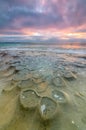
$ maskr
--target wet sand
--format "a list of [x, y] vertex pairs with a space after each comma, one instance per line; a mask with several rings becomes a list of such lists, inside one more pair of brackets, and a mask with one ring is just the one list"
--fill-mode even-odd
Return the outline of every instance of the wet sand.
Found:
[[22, 49], [20, 50], [8, 50], [6, 51], [0, 50], [0, 130], [86, 130], [86, 56], [83, 54], [77, 54], [59, 53], [55, 52], [27, 50]]

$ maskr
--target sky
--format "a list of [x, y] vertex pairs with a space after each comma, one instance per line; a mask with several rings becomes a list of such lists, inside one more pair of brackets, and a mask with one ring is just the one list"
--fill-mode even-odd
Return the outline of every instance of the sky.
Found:
[[51, 43], [66, 42], [86, 42], [86, 0], [0, 0], [0, 41], [19, 41], [23, 42], [26, 41], [33, 42], [41, 42], [45, 43], [47, 42]]

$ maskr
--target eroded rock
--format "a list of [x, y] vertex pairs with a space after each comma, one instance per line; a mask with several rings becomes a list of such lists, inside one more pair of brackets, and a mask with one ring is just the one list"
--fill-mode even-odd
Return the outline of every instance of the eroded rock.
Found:
[[26, 89], [27, 90], [23, 90], [20, 94], [20, 102], [22, 106], [26, 109], [32, 109], [37, 107], [39, 100], [40, 97], [38, 95], [34, 90]]
[[62, 103], [67, 103], [68, 99], [67, 98], [67, 94], [66, 93], [59, 90], [53, 90], [52, 93], [52, 98], [59, 103], [64, 104]]
[[40, 102], [39, 107], [39, 112], [41, 116], [42, 119], [45, 120], [49, 120], [53, 118], [55, 118], [53, 117], [57, 114], [58, 108], [58, 107], [57, 103], [50, 98], [48, 97], [43, 97]]
[[33, 88], [31, 87], [35, 85], [34, 84], [32, 80], [30, 79], [26, 80], [24, 80], [19, 83], [18, 86], [20, 89], [31, 88]]
[[54, 78], [52, 82], [53, 82], [53, 84], [57, 87], [64, 87], [65, 86], [61, 78], [59, 77], [55, 77], [57, 78]]

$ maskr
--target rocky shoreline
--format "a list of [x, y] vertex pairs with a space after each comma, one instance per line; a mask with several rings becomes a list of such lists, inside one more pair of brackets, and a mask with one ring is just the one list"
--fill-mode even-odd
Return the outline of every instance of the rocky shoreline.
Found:
[[[51, 130], [70, 130], [81, 130], [81, 129], [85, 130], [86, 128], [86, 114], [84, 115], [86, 108], [85, 110], [86, 104], [85, 106], [86, 98], [86, 86], [85, 88], [86, 83], [85, 78], [86, 80], [86, 59], [85, 55], [66, 54], [62, 53], [62, 54], [52, 52], [30, 51], [17, 50], [11, 51], [0, 51], [0, 97], [1, 95], [0, 102], [0, 130], [28, 130], [46, 130], [44, 129]], [[1, 114], [4, 112], [6, 114]]]

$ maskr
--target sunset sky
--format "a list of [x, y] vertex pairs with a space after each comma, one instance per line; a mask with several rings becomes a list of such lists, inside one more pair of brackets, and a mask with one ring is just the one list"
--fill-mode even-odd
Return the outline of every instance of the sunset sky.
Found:
[[0, 0], [0, 41], [29, 41], [38, 42], [36, 41], [45, 42], [86, 42], [86, 0]]

